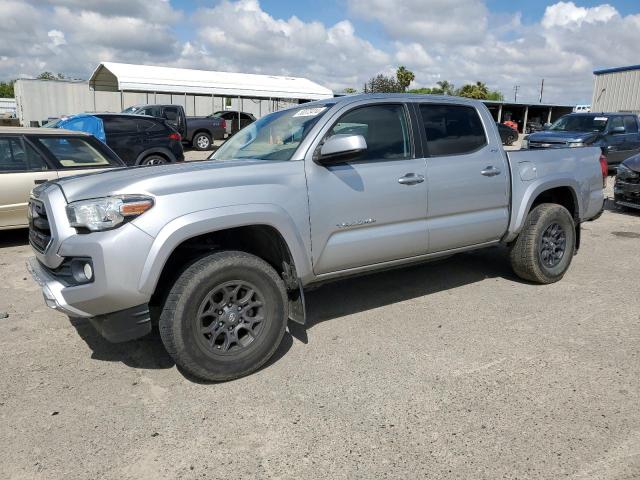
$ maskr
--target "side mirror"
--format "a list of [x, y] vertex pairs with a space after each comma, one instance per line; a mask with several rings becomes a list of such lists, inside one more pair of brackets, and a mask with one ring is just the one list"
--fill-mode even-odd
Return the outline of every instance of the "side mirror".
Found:
[[619, 134], [623, 134], [627, 132], [623, 126], [618, 126], [613, 128], [609, 131], [609, 133], [614, 135]]
[[320, 164], [330, 164], [343, 162], [356, 157], [359, 154], [367, 149], [366, 139], [361, 135], [343, 135], [339, 134], [328, 138], [321, 147], [319, 156], [316, 161]]
[[542, 128], [544, 129], [542, 130], [548, 130], [551, 126], [553, 124], [549, 123], [544, 123]]

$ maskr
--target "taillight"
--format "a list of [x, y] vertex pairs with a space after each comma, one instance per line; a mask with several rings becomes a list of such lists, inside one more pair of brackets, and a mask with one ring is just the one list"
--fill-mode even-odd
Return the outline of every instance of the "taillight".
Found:
[[221, 121], [221, 127], [226, 130], [226, 121], [227, 120], [223, 119]]
[[172, 140], [181, 141], [181, 136], [179, 133], [175, 132], [169, 134], [168, 138]]
[[608, 175], [608, 164], [606, 156], [603, 154], [601, 154], [599, 159], [600, 163], [603, 180], [603, 188], [606, 188], [607, 179]]

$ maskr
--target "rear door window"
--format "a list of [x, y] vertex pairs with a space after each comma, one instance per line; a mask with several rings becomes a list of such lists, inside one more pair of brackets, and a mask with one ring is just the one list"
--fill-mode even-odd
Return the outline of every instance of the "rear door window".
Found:
[[38, 152], [21, 137], [0, 137], [0, 173], [5, 173], [31, 171], [42, 171], [50, 169], [46, 162]]
[[136, 120], [134, 117], [130, 118], [122, 116], [105, 116], [100, 118], [102, 118], [106, 134], [135, 134], [137, 131], [137, 127]]
[[487, 145], [487, 138], [479, 114], [475, 108], [461, 105], [451, 105], [421, 104], [420, 111], [423, 122], [425, 135], [427, 143], [429, 156], [461, 155], [471, 153]]
[[74, 168], [93, 168], [106, 167], [112, 165], [118, 165], [105, 154], [100, 151], [86, 139], [75, 137], [39, 136], [38, 140], [51, 154], [59, 162], [61, 169]]
[[624, 125], [626, 133], [638, 133], [638, 129], [637, 118], [632, 116], [626, 116], [628, 117], [624, 117]]
[[609, 124], [608, 128], [611, 132], [614, 128], [623, 127], [624, 127], [623, 117], [619, 116], [617, 116], [609, 119]]

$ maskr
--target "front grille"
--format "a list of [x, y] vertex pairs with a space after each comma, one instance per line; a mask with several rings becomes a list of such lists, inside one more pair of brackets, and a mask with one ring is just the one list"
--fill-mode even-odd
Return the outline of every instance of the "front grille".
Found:
[[31, 199], [29, 203], [28, 217], [29, 219], [29, 240], [31, 245], [38, 251], [42, 253], [47, 249], [51, 241], [51, 232], [46, 210], [46, 209], [43, 203], [37, 200]]
[[567, 146], [567, 142], [547, 142], [529, 141], [529, 148], [562, 148]]

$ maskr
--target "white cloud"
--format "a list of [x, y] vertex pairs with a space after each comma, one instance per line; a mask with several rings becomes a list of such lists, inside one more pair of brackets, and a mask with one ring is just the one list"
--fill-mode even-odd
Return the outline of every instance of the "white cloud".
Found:
[[[302, 20], [298, 17], [278, 18], [265, 11], [257, 0], [222, 1], [188, 15], [172, 7], [168, 0], [0, 0], [0, 74], [4, 79], [37, 74], [45, 70], [86, 78], [98, 62], [106, 60], [234, 71], [304, 76], [337, 90], [346, 87], [360, 88], [367, 79], [380, 72], [390, 74], [401, 64], [416, 73], [415, 87], [431, 86], [444, 78], [457, 85], [479, 80], [511, 97], [513, 85], [519, 85], [522, 99], [536, 99], [540, 80], [545, 77], [545, 100], [559, 102], [588, 102], [591, 96], [592, 72], [595, 68], [638, 63], [636, 47], [640, 30], [640, 14], [623, 15], [609, 4], [584, 7], [572, 2], [559, 2], [548, 6], [537, 22], [524, 24], [519, 11], [496, 13], [490, 11], [485, 0], [345, 0], [348, 7], [345, 17], [332, 24]], [[354, 20], [368, 23], [369, 31], [377, 31], [375, 45], [354, 28]], [[175, 31], [186, 29], [191, 32], [181, 39]]]

